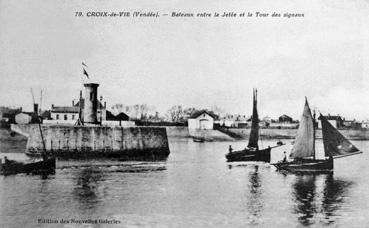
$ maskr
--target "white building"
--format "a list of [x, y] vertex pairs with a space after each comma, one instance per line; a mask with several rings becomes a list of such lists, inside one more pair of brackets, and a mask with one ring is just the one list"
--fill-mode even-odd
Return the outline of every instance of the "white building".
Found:
[[188, 119], [188, 128], [191, 129], [202, 129], [209, 130], [213, 129], [214, 125], [214, 121], [216, 118], [217, 117], [213, 114], [206, 111], [199, 111], [195, 113]]
[[[79, 117], [80, 105], [78, 101], [75, 105], [72, 101], [72, 106], [56, 106], [52, 105], [50, 112], [51, 119], [47, 120], [44, 120], [43, 123], [52, 124], [76, 124], [77, 121]], [[103, 106], [100, 101], [97, 101], [97, 111], [96, 115], [97, 115], [98, 122], [101, 122], [106, 121], [106, 104], [105, 102]], [[81, 115], [83, 119], [84, 113], [84, 99], [81, 99], [81, 105], [82, 103], [81, 111]]]
[[79, 115], [79, 107], [77, 106], [56, 106], [52, 105], [51, 114], [51, 120], [44, 120], [44, 123], [64, 124], [75, 124], [78, 119]]

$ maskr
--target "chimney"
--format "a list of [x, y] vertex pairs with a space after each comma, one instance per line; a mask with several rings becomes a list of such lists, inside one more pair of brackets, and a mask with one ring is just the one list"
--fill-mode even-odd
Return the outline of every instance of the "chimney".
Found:
[[76, 105], [74, 104], [74, 100], [72, 100], [72, 106]]
[[38, 112], [38, 105], [39, 104], [35, 103], [34, 104], [33, 112], [37, 114]]
[[53, 105], [52, 103], [51, 108], [54, 109], [54, 104]]

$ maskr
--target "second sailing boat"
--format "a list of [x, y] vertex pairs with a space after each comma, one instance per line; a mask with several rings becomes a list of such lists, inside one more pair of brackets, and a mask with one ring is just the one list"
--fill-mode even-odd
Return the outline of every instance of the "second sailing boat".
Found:
[[303, 113], [297, 135], [290, 157], [293, 158], [293, 161], [285, 161], [273, 164], [278, 169], [293, 172], [333, 172], [333, 158], [337, 158], [347, 156], [363, 153], [348, 140], [335, 128], [332, 126], [324, 116], [320, 115], [320, 120], [322, 124], [322, 130], [324, 149], [326, 159], [316, 159], [315, 140], [315, 117], [312, 116], [307, 99], [306, 99]]

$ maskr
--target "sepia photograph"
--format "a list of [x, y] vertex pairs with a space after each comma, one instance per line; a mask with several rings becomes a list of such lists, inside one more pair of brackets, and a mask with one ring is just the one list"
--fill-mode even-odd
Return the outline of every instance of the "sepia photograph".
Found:
[[81, 0], [70, 1], [62, 0], [0, 0], [0, 227], [184, 227], [265, 227], [269, 228], [302, 227], [369, 227], [369, 0], [324, 1], [280, 0], [213, 0], [195, 1], [161, 0], [157, 1]]

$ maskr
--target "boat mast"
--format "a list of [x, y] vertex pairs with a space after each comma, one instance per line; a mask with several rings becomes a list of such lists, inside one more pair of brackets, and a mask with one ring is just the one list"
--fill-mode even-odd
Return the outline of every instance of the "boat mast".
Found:
[[249, 140], [248, 147], [251, 148], [256, 148], [254, 149], [258, 150], [258, 145], [259, 131], [259, 127], [257, 107], [257, 91], [255, 88], [253, 91], [253, 111], [251, 119], [252, 119], [250, 135], [249, 136]]
[[41, 137], [42, 141], [43, 147], [42, 157], [45, 162], [46, 160], [46, 148], [45, 141], [43, 135], [41, 126], [40, 121], [41, 123], [41, 118], [39, 118], [38, 124]]
[[315, 121], [316, 116], [316, 113], [314, 108], [313, 113], [313, 149], [314, 151], [313, 155], [313, 159], [316, 160], [316, 156], [315, 143], [315, 134], [316, 134], [315, 130], [316, 126], [315, 128], [316, 120]]

